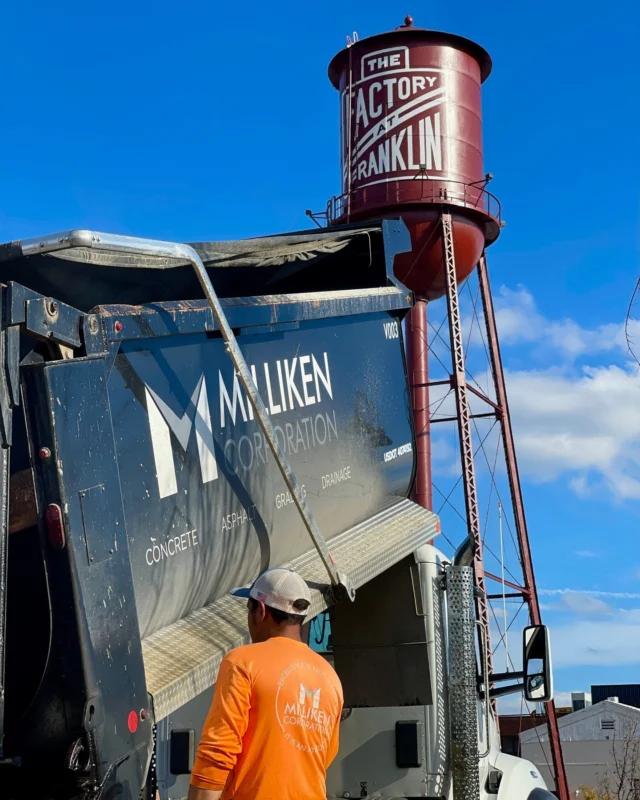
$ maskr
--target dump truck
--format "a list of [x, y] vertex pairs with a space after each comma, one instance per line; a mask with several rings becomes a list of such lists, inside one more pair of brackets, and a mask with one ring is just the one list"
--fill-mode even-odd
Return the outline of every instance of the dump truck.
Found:
[[412, 295], [393, 275], [394, 256], [411, 248], [408, 233], [400, 219], [245, 240], [184, 245], [76, 229], [0, 246], [0, 727], [0, 796], [9, 800], [186, 798], [195, 751], [221, 660], [230, 649], [247, 642], [246, 611], [228, 592], [272, 566], [290, 566], [312, 587], [311, 619], [329, 613], [332, 647], [327, 653], [343, 683], [345, 700], [339, 753], [327, 777], [327, 797], [543, 798], [549, 794], [532, 764], [500, 753], [495, 697], [506, 691], [523, 691], [530, 701], [548, 700], [552, 691], [547, 629], [541, 626], [524, 629], [522, 672], [501, 676], [487, 671], [488, 632], [476, 623], [470, 542], [448, 558], [432, 544], [441, 527], [436, 514], [411, 502], [415, 445], [401, 322], [413, 303]]

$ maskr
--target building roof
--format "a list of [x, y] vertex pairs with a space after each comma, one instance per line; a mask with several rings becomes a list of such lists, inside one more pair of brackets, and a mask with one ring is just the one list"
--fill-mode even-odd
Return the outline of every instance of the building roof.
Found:
[[640, 688], [640, 683], [626, 683], [622, 684], [595, 684], [591, 685], [592, 694], [594, 689], [600, 689], [604, 688], [611, 689], [633, 689]]
[[[605, 713], [637, 720], [640, 724], [640, 709], [638, 708], [609, 700], [604, 701], [563, 716], [557, 721], [561, 740], [569, 740], [563, 738], [563, 729], [566, 734], [578, 723], [586, 722], [594, 717], [598, 717]], [[520, 738], [522, 744], [539, 741], [544, 742], [548, 741], [546, 722], [521, 733]]]
[[517, 714], [513, 715], [509, 715], [499, 714], [499, 721], [500, 735], [509, 737], [513, 736], [517, 736], [521, 733], [532, 728], [544, 723], [544, 717], [536, 713], [528, 714], [523, 713], [522, 715]]
[[629, 705], [640, 707], [640, 684], [636, 683], [628, 684], [597, 684], [591, 686], [592, 699], [597, 702], [613, 697], [617, 697], [621, 701]]

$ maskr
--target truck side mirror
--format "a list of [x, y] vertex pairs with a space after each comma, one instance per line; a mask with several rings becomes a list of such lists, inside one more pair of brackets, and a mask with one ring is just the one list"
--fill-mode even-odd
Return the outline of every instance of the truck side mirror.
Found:
[[523, 661], [524, 683], [524, 695], [527, 701], [534, 702], [547, 702], [553, 698], [553, 682], [549, 633], [548, 628], [543, 625], [525, 627], [523, 634]]

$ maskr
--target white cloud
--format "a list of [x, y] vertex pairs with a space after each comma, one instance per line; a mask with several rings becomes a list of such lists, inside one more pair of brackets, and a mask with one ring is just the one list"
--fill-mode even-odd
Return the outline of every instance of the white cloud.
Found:
[[[576, 590], [565, 588], [539, 590], [539, 595], [557, 597], [559, 602], [545, 609], [565, 615], [557, 617], [558, 622], [546, 621], [550, 628], [553, 665], [559, 668], [580, 666], [640, 664], [640, 608], [616, 608], [605, 601], [628, 600], [640, 600], [640, 593], [593, 590]], [[505, 662], [505, 649], [501, 637], [501, 622], [491, 624], [491, 638], [494, 649], [494, 663], [502, 669]], [[512, 669], [520, 669], [520, 632], [515, 630], [509, 637], [509, 652]], [[569, 705], [560, 701], [558, 705]]]
[[460, 453], [458, 448], [454, 446], [454, 441], [450, 439], [446, 439], [441, 436], [431, 436], [431, 454], [434, 471], [439, 474], [453, 476], [457, 477], [460, 473]]
[[567, 611], [582, 618], [551, 625], [553, 664], [557, 667], [607, 665], [640, 664], [640, 608], [623, 609], [613, 607], [602, 599], [615, 600], [640, 600], [640, 593], [593, 590], [558, 589], [539, 589], [539, 595], [560, 597], [560, 605], [553, 607], [554, 611]]
[[[535, 710], [535, 704], [527, 703], [520, 692], [515, 694], [506, 696], [498, 699], [498, 708], [499, 714], [508, 714], [528, 716], [531, 712]], [[571, 706], [571, 693], [563, 691], [555, 692], [554, 699], [556, 707], [566, 707]]]
[[507, 344], [527, 342], [539, 342], [574, 359], [582, 355], [627, 348], [623, 324], [611, 323], [601, 325], [594, 329], [585, 329], [570, 319], [555, 321], [549, 320], [539, 313], [532, 295], [525, 287], [520, 286], [515, 291], [503, 286], [495, 300], [497, 326], [501, 341]]
[[561, 602], [565, 609], [575, 613], [587, 616], [611, 615], [614, 611], [613, 607], [604, 601], [589, 594], [573, 592], [566, 592], [561, 597]]
[[[568, 476], [570, 488], [580, 497], [587, 497], [604, 487], [618, 499], [640, 499], [640, 376], [636, 363], [622, 363], [623, 354], [629, 356], [623, 323], [607, 323], [588, 330], [569, 319], [557, 321], [547, 319], [538, 310], [530, 292], [522, 286], [514, 291], [503, 287], [496, 300], [498, 328], [504, 344], [533, 344], [544, 349], [547, 363], [554, 365], [546, 369], [510, 371], [506, 377], [520, 463], [524, 472], [538, 481], [552, 481], [564, 474]], [[583, 366], [576, 371], [573, 363], [577, 358], [610, 353], [611, 364], [600, 366]], [[640, 334], [640, 326], [633, 322], [632, 335]]]
[[526, 702], [521, 692], [498, 698], [498, 711], [499, 715], [518, 715], [527, 716], [535, 709], [534, 705]]
[[[502, 287], [495, 301], [499, 334], [503, 349], [518, 359], [519, 369], [509, 368], [506, 373], [507, 388], [521, 472], [531, 480], [542, 483], [565, 479], [570, 490], [581, 498], [609, 495], [617, 500], [640, 499], [640, 371], [629, 355], [623, 322], [612, 322], [586, 329], [571, 319], [551, 320], [540, 313], [530, 292], [521, 286], [514, 290]], [[459, 459], [453, 447], [440, 441], [447, 426], [433, 427], [434, 476], [459, 475]], [[447, 418], [455, 415], [454, 396], [446, 385], [431, 390], [431, 407], [434, 417]], [[474, 377], [485, 386], [485, 346], [472, 346], [469, 352], [469, 368]], [[472, 413], [487, 412], [486, 404], [471, 395], [470, 402]], [[632, 333], [640, 343], [640, 322], [634, 322]], [[450, 362], [450, 354], [442, 353], [443, 364]], [[476, 458], [476, 470], [481, 470], [484, 461]], [[531, 369], [527, 364], [543, 364], [545, 368]], [[508, 345], [519, 346], [513, 351]], [[486, 448], [493, 451], [489, 441]]]
[[554, 700], [556, 707], [570, 707], [572, 704], [571, 696], [571, 692], [558, 691], [554, 693]]
[[640, 498], [640, 375], [633, 369], [613, 365], [601, 367], [584, 367], [579, 374], [559, 374], [555, 371], [521, 371], [507, 373], [507, 383], [520, 466], [529, 476], [542, 482], [555, 480], [565, 472], [571, 476], [571, 489], [582, 496], [592, 493], [602, 484], [618, 498]]
[[581, 620], [571, 624], [552, 626], [551, 633], [554, 666], [559, 667], [599, 665], [627, 665], [640, 663], [640, 609], [624, 610], [618, 609], [613, 618], [609, 616], [599, 620]]
[[584, 474], [569, 480], [569, 485], [574, 492], [575, 494], [582, 498], [588, 497], [591, 493], [591, 488], [587, 478]]
[[564, 588], [556, 588], [554, 589], [538, 589], [538, 595], [554, 596], [570, 594], [583, 594], [595, 597], [602, 597], [620, 599], [640, 599], [640, 593], [593, 590], [587, 589], [583, 590]]
[[596, 552], [588, 550], [578, 550], [573, 552], [575, 556], [582, 558], [589, 558], [587, 559], [595, 558], [599, 558], [600, 554]]

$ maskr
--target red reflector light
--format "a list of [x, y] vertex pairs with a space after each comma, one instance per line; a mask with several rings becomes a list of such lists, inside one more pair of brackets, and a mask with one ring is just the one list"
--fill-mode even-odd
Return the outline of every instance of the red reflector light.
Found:
[[138, 714], [134, 711], [130, 711], [128, 718], [128, 728], [131, 734], [135, 733], [138, 727]]
[[63, 549], [66, 543], [62, 512], [60, 506], [55, 504], [48, 505], [45, 513], [46, 517], [47, 529], [49, 542], [52, 548], [59, 550]]

